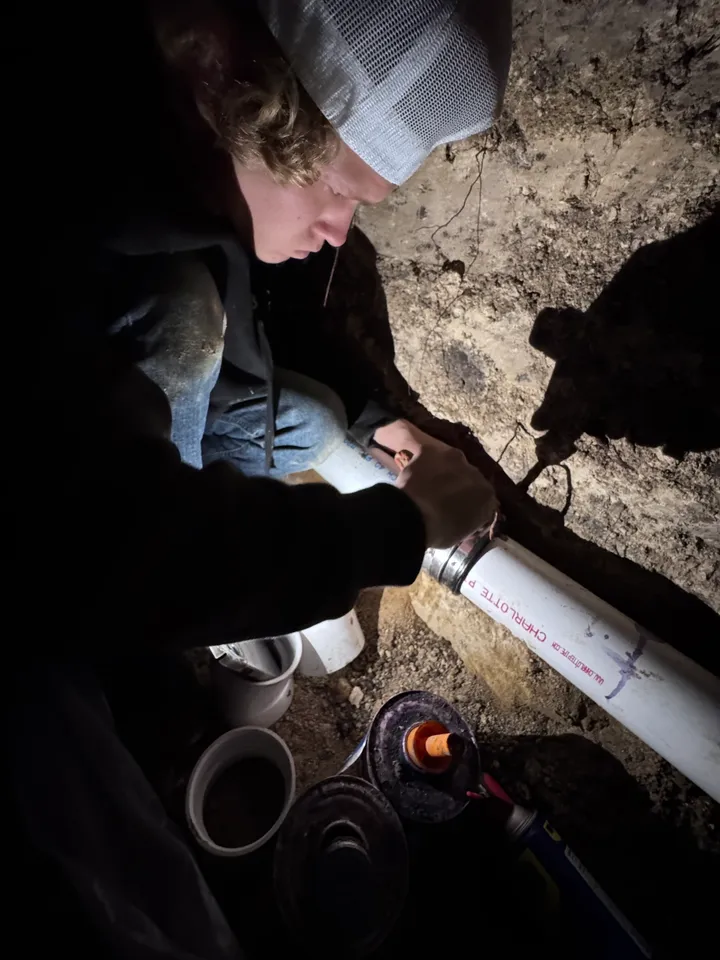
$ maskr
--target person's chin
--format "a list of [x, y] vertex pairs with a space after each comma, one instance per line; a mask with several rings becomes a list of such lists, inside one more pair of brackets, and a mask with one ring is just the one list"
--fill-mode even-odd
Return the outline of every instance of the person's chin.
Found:
[[275, 251], [260, 251], [256, 249], [255, 254], [258, 260], [264, 263], [271, 264], [279, 264], [285, 262], [292, 256], [287, 253], [283, 253]]
[[304, 260], [308, 258], [311, 254], [317, 252], [317, 248], [311, 250], [299, 248], [289, 251], [281, 251], [268, 249], [264, 250], [256, 248], [255, 253], [257, 259], [265, 263], [272, 264], [279, 264], [287, 261], [291, 259]]
[[264, 263], [273, 264], [278, 264], [286, 262], [291, 259], [305, 260], [312, 251], [306, 251], [298, 250], [287, 253], [288, 252], [268, 251], [256, 252], [257, 259]]

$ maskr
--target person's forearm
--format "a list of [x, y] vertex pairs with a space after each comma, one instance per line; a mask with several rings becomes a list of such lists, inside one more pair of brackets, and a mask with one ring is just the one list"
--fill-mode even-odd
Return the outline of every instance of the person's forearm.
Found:
[[[365, 586], [412, 583], [419, 570], [425, 546], [424, 522], [416, 506], [403, 492], [384, 486], [343, 497], [327, 485], [288, 486], [275, 480], [245, 478], [228, 464], [216, 464], [200, 472], [181, 464], [168, 443], [166, 451], [147, 443], [144, 450], [115, 448], [110, 477], [101, 459], [94, 478], [89, 464], [81, 499], [71, 495], [56, 504], [74, 537], [73, 560], [65, 559], [62, 576], [72, 567], [72, 581], [83, 585], [83, 600], [76, 614], [77, 637], [94, 632], [101, 643], [186, 647], [287, 632], [346, 613]], [[87, 496], [89, 490], [97, 491], [104, 505]]]
[[423, 517], [411, 499], [401, 491], [384, 487], [343, 497], [328, 485], [289, 486], [270, 479], [247, 478], [225, 462], [200, 470], [184, 465], [169, 439], [169, 409], [162, 392], [135, 368], [117, 369], [101, 354], [65, 353], [68, 383], [57, 411], [55, 433], [62, 438], [62, 456], [51, 456], [44, 493], [24, 516], [29, 575], [40, 585], [44, 610], [52, 611], [52, 622], [72, 624], [65, 632], [67, 649], [164, 645], [185, 647], [289, 631], [347, 612], [364, 586], [411, 583], [419, 570], [426, 543]]
[[[182, 646], [213, 642], [218, 637], [244, 638], [280, 634], [344, 614], [352, 607], [360, 590], [368, 586], [411, 583], [419, 571], [425, 546], [424, 520], [412, 501], [403, 492], [382, 486], [344, 497], [326, 485], [289, 486], [273, 480], [243, 478], [229, 466], [219, 463], [199, 473], [188, 471], [176, 490], [181, 516], [173, 509], [161, 518], [157, 547], [148, 556], [153, 570], [161, 560], [160, 575], [150, 595], [143, 591], [135, 596], [136, 615], [151, 637]], [[174, 535], [176, 524], [181, 523], [180, 536]]]

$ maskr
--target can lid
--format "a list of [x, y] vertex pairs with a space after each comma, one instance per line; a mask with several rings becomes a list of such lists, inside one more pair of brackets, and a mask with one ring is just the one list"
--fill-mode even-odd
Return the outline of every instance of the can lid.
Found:
[[290, 931], [316, 955], [362, 957], [378, 947], [392, 929], [405, 903], [408, 880], [407, 848], [401, 823], [387, 799], [370, 784], [357, 778], [343, 775], [319, 783], [300, 797], [291, 810], [279, 834], [274, 862], [275, 888], [280, 910]]
[[[459, 713], [443, 698], [425, 691], [410, 691], [393, 697], [381, 707], [370, 725], [366, 754], [367, 771], [371, 782], [382, 791], [402, 818], [416, 822], [437, 823], [452, 819], [460, 814], [468, 804], [467, 791], [477, 788], [480, 772], [479, 756], [472, 731]], [[419, 763], [413, 732], [429, 728], [430, 721], [434, 724], [433, 733], [453, 735], [450, 762], [437, 764]]]

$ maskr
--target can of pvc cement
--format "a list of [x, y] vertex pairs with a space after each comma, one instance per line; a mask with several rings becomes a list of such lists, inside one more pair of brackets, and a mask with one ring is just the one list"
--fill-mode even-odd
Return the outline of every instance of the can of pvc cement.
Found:
[[591, 875], [549, 822], [538, 813], [515, 804], [493, 777], [485, 773], [480, 779], [492, 798], [502, 801], [507, 808], [505, 823], [506, 833], [518, 851], [517, 860], [522, 866], [532, 869], [539, 879], [547, 912], [561, 909], [579, 913], [591, 931], [592, 947], [586, 955], [611, 960], [638, 960], [652, 957], [652, 950]]
[[426, 691], [409, 691], [394, 696], [380, 707], [370, 724], [362, 757], [366, 778], [385, 795], [403, 820], [427, 824], [436, 824], [454, 820], [468, 805], [467, 792], [480, 777], [479, 755], [473, 733], [459, 712], [443, 698]]

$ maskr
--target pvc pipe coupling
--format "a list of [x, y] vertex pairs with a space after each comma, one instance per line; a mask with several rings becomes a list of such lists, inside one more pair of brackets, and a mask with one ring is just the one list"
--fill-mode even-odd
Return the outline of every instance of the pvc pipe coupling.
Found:
[[461, 587], [471, 569], [490, 543], [490, 537], [486, 534], [474, 533], [458, 544], [449, 548], [441, 549], [430, 548], [426, 552], [423, 562], [423, 568], [426, 572], [440, 583], [448, 588], [455, 594], [460, 593]]

